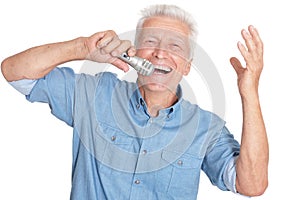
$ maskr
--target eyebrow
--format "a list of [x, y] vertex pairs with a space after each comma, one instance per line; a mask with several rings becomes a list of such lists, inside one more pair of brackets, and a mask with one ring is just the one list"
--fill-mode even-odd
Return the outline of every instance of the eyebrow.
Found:
[[181, 37], [174, 37], [170, 36], [168, 39], [169, 40], [179, 42], [182, 44], [186, 44], [187, 41], [185, 40]]
[[[182, 44], [186, 44], [188, 42], [188, 38], [186, 36], [172, 35], [167, 37], [167, 40], [172, 41], [176, 41]], [[142, 33], [140, 38], [143, 39], [148, 38], [161, 39], [161, 35], [160, 34], [156, 34], [152, 32], [147, 32], [145, 33], [146, 32]]]

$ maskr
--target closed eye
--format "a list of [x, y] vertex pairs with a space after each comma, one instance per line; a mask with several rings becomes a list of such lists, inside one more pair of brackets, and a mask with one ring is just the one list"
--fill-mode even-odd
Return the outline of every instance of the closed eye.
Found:
[[145, 45], [150, 46], [154, 46], [158, 43], [157, 42], [156, 40], [147, 39], [149, 40], [145, 40], [144, 43]]
[[182, 46], [176, 43], [171, 43], [169, 46], [169, 48], [170, 50], [175, 52], [182, 51], [183, 50]]

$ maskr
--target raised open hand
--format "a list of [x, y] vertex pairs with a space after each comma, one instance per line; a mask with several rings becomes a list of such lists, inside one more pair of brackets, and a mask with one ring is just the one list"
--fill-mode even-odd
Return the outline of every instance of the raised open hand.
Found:
[[238, 48], [245, 61], [246, 67], [242, 66], [241, 62], [235, 57], [231, 57], [230, 61], [236, 72], [238, 77], [238, 85], [241, 96], [247, 95], [249, 92], [253, 92], [257, 93], [258, 91], [259, 78], [263, 68], [263, 43], [256, 28], [254, 26], [250, 25], [247, 30], [243, 29], [241, 33], [243, 38], [245, 41], [245, 45], [238, 41]]

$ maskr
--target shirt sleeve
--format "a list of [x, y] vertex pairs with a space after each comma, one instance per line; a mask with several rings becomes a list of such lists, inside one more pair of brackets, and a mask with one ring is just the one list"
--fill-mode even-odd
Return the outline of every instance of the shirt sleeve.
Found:
[[206, 174], [210, 180], [213, 185], [215, 185], [222, 190], [229, 190], [236, 193], [235, 180], [236, 174], [235, 165], [235, 161], [239, 153], [240, 147], [239, 143], [235, 140], [233, 136], [228, 130], [225, 126], [224, 126], [219, 137], [218, 137], [213, 145], [213, 148], [206, 155], [203, 161], [202, 169]]
[[31, 94], [30, 93], [31, 91], [35, 85], [37, 81], [38, 80], [23, 79], [21, 80], [8, 82], [8, 83], [21, 93], [25, 95]]
[[73, 113], [75, 89], [75, 75], [74, 71], [70, 68], [63, 67], [65, 68], [56, 68], [49, 73], [49, 74], [42, 78], [37, 80], [29, 94], [26, 94], [26, 99], [31, 102], [40, 102], [49, 104], [50, 110], [51, 108], [51, 113], [59, 119], [65, 122], [70, 126], [73, 126]]

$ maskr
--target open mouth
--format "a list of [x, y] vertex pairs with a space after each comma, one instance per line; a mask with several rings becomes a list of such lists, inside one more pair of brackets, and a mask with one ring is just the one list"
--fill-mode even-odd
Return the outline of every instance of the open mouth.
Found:
[[164, 66], [154, 65], [155, 70], [154, 71], [155, 74], [167, 74], [171, 72], [172, 70], [172, 68]]

